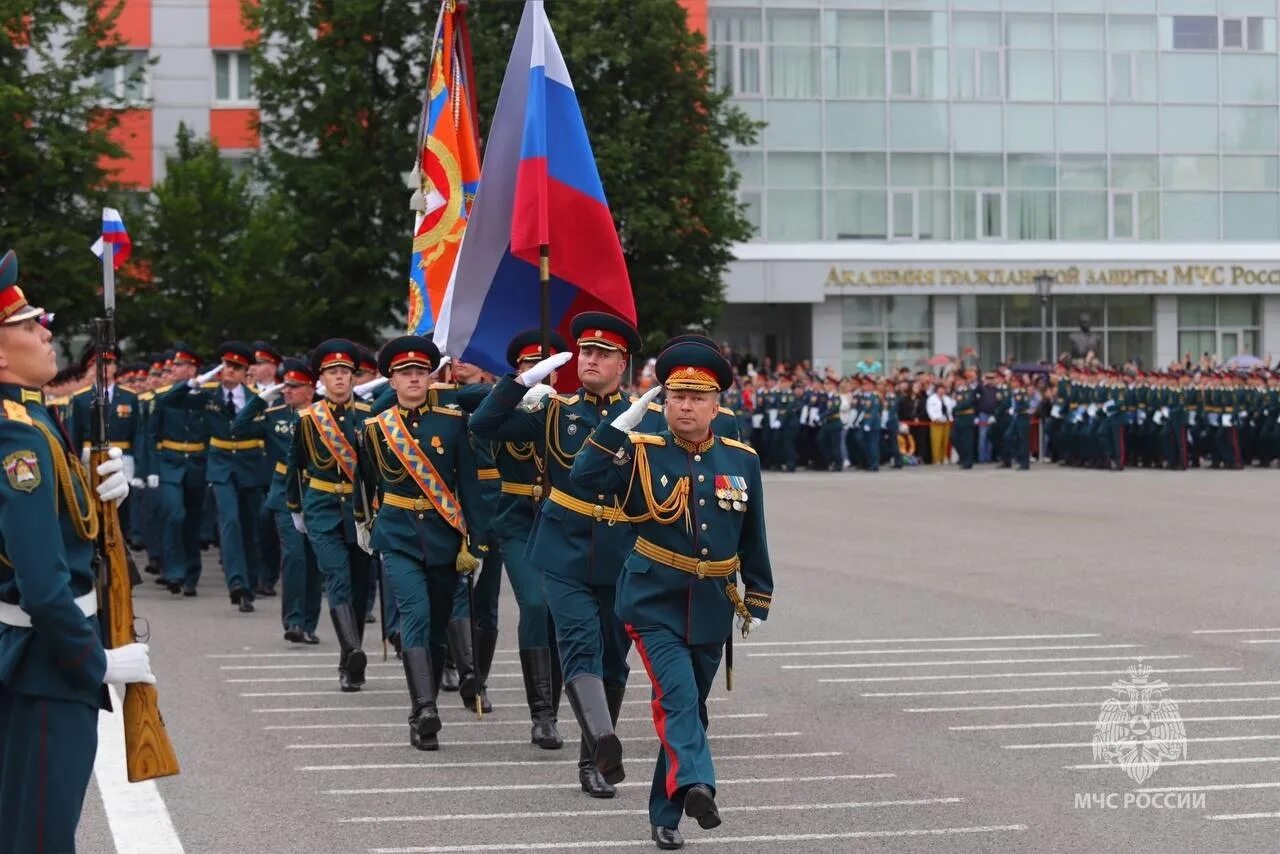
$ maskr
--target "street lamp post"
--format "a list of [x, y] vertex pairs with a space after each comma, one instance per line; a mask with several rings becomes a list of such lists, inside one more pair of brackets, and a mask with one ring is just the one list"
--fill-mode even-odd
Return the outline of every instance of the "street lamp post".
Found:
[[1050, 364], [1054, 361], [1050, 358], [1048, 345], [1047, 308], [1054, 278], [1046, 271], [1042, 271], [1033, 278], [1038, 298], [1039, 296], [1041, 311], [1041, 348], [1043, 361]]

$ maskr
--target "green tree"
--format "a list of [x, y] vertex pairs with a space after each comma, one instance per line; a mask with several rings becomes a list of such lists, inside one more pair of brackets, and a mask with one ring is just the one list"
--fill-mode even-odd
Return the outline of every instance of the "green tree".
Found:
[[222, 340], [275, 340], [282, 348], [302, 350], [309, 342], [297, 337], [292, 320], [298, 295], [290, 291], [282, 260], [291, 248], [291, 231], [274, 196], [256, 194], [247, 174], [238, 174], [219, 156], [217, 146], [209, 140], [194, 140], [185, 126], [180, 126], [177, 139], [177, 158], [169, 163], [164, 180], [155, 186], [139, 224], [136, 251], [145, 279], [124, 284], [127, 296], [120, 299], [120, 333], [128, 336], [131, 350], [160, 350], [180, 338], [208, 357]]
[[289, 255], [289, 274], [305, 294], [291, 318], [298, 334], [312, 343], [338, 334], [366, 341], [381, 327], [401, 326], [406, 307], [408, 259], [413, 218], [408, 206], [409, 193], [400, 175], [412, 166], [414, 141], [438, 0], [345, 0], [341, 4], [264, 0], [257, 7], [246, 3], [245, 16], [262, 33], [253, 55], [268, 184], [278, 193], [295, 228], [296, 241]]
[[[685, 11], [676, 0], [579, 0], [547, 4], [547, 10], [571, 75], [613, 217], [617, 223], [637, 304], [639, 325], [649, 349], [690, 326], [710, 327], [723, 305], [722, 275], [732, 258], [731, 244], [749, 239], [753, 231], [735, 194], [738, 179], [728, 146], [754, 142], [758, 126], [714, 88], [704, 36], [689, 29]], [[481, 118], [491, 118], [523, 6], [514, 2], [472, 3], [471, 28]]]
[[[113, 110], [127, 104], [98, 85], [99, 75], [124, 68], [129, 58], [114, 27], [121, 7], [101, 0], [0, 0], [0, 169], [0, 254], [12, 247], [18, 254], [22, 279], [32, 298], [59, 315], [59, 331], [74, 331], [97, 311], [101, 267], [87, 249], [101, 229], [101, 209], [104, 204], [124, 209], [126, 200], [113, 180], [105, 159], [122, 157], [124, 152], [110, 136], [119, 123]], [[139, 67], [130, 76], [142, 74]]]

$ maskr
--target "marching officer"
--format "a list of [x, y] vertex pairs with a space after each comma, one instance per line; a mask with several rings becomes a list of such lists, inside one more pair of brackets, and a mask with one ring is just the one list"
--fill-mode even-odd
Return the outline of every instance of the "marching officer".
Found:
[[148, 426], [151, 441], [148, 453], [147, 488], [157, 490], [162, 519], [163, 559], [164, 579], [171, 593], [195, 596], [201, 572], [201, 563], [198, 539], [205, 495], [208, 428], [203, 412], [191, 407], [162, 405], [161, 400], [165, 395], [193, 380], [199, 385], [213, 378], [212, 372], [197, 378], [196, 373], [200, 363], [192, 348], [182, 342], [175, 342], [171, 364], [168, 370], [168, 384], [157, 389]]
[[[660, 744], [649, 800], [650, 834], [661, 850], [684, 846], [678, 827], [682, 812], [709, 830], [721, 824], [715, 800], [716, 783], [707, 734], [707, 701], [735, 615], [744, 634], [767, 618], [774, 589], [765, 533], [760, 468], [755, 451], [738, 441], [716, 437], [710, 430], [720, 391], [731, 383], [731, 368], [718, 352], [692, 342], [666, 348], [657, 359], [657, 375], [666, 391], [667, 431], [654, 435], [629, 433], [657, 388], [610, 422], [601, 422], [574, 463], [571, 478], [585, 490], [627, 496], [623, 509], [636, 525], [638, 537], [620, 576], [616, 606], [653, 685], [653, 717]], [[738, 591], [736, 576], [740, 571], [746, 584], [745, 596]]]
[[601, 312], [585, 312], [572, 319], [571, 332], [578, 346], [577, 365], [581, 388], [572, 396], [555, 395], [540, 383], [571, 358], [570, 352], [551, 355], [520, 374], [510, 374], [500, 380], [472, 417], [471, 426], [477, 435], [495, 442], [536, 442], [536, 453], [545, 459], [549, 493], [544, 497], [527, 553], [532, 564], [543, 573], [548, 603], [556, 629], [565, 687], [582, 731], [578, 781], [591, 797], [612, 798], [615, 784], [624, 778], [621, 743], [614, 730], [623, 699], [629, 669], [626, 660], [630, 642], [614, 611], [615, 583], [633, 536], [624, 513], [600, 493], [579, 488], [568, 477], [575, 457], [596, 425], [627, 406], [619, 387], [630, 355], [641, 347], [640, 335], [628, 322]]
[[359, 476], [357, 445], [364, 420], [370, 413], [369, 405], [352, 399], [352, 386], [357, 350], [351, 341], [336, 338], [324, 341], [311, 355], [311, 368], [325, 387], [325, 398], [303, 409], [293, 439], [286, 476], [286, 501], [295, 529], [309, 538], [324, 580], [331, 617], [340, 648], [339, 682], [342, 692], [358, 691], [364, 685], [367, 660], [362, 643], [369, 584], [370, 556], [357, 540], [356, 522], [365, 523], [367, 509], [357, 504], [356, 486]]
[[[718, 409], [711, 428], [716, 435], [741, 440], [742, 436], [738, 413], [734, 409], [721, 405]], [[637, 427], [638, 432], [654, 433], [665, 429], [664, 410], [660, 395], [658, 400], [649, 403], [645, 417]], [[712, 339], [704, 335], [696, 333], [685, 333], [671, 339], [667, 346], [677, 343], [688, 342], [696, 342], [715, 349], [719, 349]]]
[[[105, 651], [101, 638], [93, 563], [99, 516], [97, 503], [89, 489], [89, 476], [39, 391], [57, 372], [51, 332], [40, 322], [44, 310], [29, 304], [18, 283], [18, 258], [11, 250], [0, 259], [0, 460], [5, 474], [0, 480], [0, 739], [0, 798], [5, 814], [0, 824], [0, 852], [75, 852], [76, 830], [97, 750], [98, 709], [109, 707], [105, 684], [154, 683], [146, 644], [132, 644]], [[119, 503], [129, 494], [120, 449], [111, 449], [109, 459], [98, 467], [97, 501]]]
[[[116, 347], [99, 354], [96, 347], [91, 347], [87, 355], [85, 373], [90, 378], [96, 376], [96, 359], [102, 357], [107, 377], [107, 433], [110, 446], [121, 449], [124, 475], [131, 483], [136, 475], [135, 449], [144, 444], [145, 439], [137, 394], [118, 381], [120, 350]], [[94, 388], [91, 386], [71, 397], [71, 418], [68, 425], [73, 447], [81, 449], [82, 461], [87, 461], [93, 427], [91, 415]], [[132, 519], [137, 513], [137, 498], [132, 498], [120, 505], [121, 529], [127, 532], [133, 530]]]
[[953, 444], [958, 453], [960, 469], [969, 470], [973, 468], [976, 445], [975, 418], [977, 398], [976, 378], [972, 371], [965, 371], [958, 379], [952, 392], [955, 402], [953, 413], [955, 421], [954, 425]]
[[[260, 567], [261, 573], [255, 594], [269, 597], [275, 595], [275, 585], [279, 581], [282, 563], [281, 542], [277, 532], [274, 512], [267, 508], [265, 499], [260, 505], [256, 518], [259, 551], [261, 556]], [[284, 356], [269, 342], [259, 340], [250, 343], [255, 362], [250, 366], [247, 385], [250, 391], [255, 392], [276, 384]], [[273, 461], [265, 451], [260, 455], [261, 467], [261, 480], [266, 491], [272, 485], [273, 473]]]
[[420, 750], [438, 750], [441, 725], [436, 702], [447, 644], [445, 630], [452, 611], [458, 573], [474, 572], [486, 547], [468, 542], [468, 531], [483, 531], [486, 524], [473, 452], [468, 438], [466, 414], [459, 408], [428, 403], [432, 369], [439, 364], [440, 354], [431, 340], [418, 336], [401, 336], [382, 348], [378, 367], [396, 391], [397, 404], [365, 422], [361, 483], [372, 506], [375, 497], [379, 506], [369, 545], [381, 554], [399, 609], [402, 660], [411, 700], [410, 745]]
[[[299, 359], [285, 359], [281, 366], [281, 383], [269, 385], [253, 396], [237, 415], [232, 427], [234, 435], [262, 438], [265, 442], [265, 454], [273, 472], [264, 504], [272, 516], [276, 535], [280, 542], [283, 589], [281, 608], [284, 639], [293, 643], [318, 644], [317, 630], [321, 603], [321, 579], [314, 551], [306, 537], [295, 529], [286, 503], [288, 460], [300, 413], [314, 401], [315, 376], [308, 365]], [[283, 395], [283, 402], [276, 402]]]
[[263, 438], [241, 438], [233, 434], [232, 425], [236, 416], [247, 405], [249, 392], [244, 383], [254, 359], [253, 351], [241, 342], [231, 341], [220, 345], [216, 380], [201, 378], [178, 384], [157, 398], [160, 409], [181, 409], [202, 414], [210, 441], [205, 475], [211, 485], [216, 507], [222, 564], [230, 599], [243, 614], [254, 611], [253, 601], [262, 573], [257, 520], [263, 498]]
[[1015, 374], [1011, 378], [1011, 384], [1006, 401], [1008, 420], [1003, 446], [1003, 467], [1009, 468], [1015, 459], [1020, 470], [1029, 470], [1030, 398], [1021, 377]]

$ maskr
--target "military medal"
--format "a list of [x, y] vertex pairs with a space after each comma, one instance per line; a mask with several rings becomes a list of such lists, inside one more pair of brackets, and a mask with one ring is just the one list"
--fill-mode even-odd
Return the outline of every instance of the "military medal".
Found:
[[723, 510], [727, 510], [730, 509], [730, 505], [728, 501], [721, 499], [718, 503], [720, 508]]
[[732, 506], [733, 510], [738, 511], [743, 511], [744, 505], [739, 501], [736, 500], [732, 502]]
[[577, 427], [576, 423], [570, 423], [568, 426], [566, 431], [569, 436], [575, 435], [577, 431]]
[[433, 436], [431, 440], [431, 444], [435, 449], [436, 453], [439, 455], [444, 455], [444, 450], [441, 440], [439, 436]]

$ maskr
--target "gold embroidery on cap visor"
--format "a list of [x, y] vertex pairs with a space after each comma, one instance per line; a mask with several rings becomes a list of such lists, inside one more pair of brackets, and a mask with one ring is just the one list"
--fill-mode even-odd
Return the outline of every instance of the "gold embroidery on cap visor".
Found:
[[714, 373], [708, 369], [692, 366], [676, 367], [671, 371], [663, 384], [667, 390], [713, 391], [721, 391], [720, 384]]

